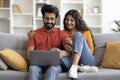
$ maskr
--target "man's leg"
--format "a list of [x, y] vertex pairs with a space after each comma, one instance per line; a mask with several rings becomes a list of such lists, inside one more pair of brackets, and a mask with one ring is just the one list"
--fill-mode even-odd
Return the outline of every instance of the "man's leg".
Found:
[[48, 68], [45, 73], [45, 77], [44, 80], [56, 80], [56, 79], [58, 75], [58, 73], [62, 72], [62, 70], [61, 66], [57, 65], [59, 66], [52, 66], [48, 67]]
[[43, 71], [42, 67], [35, 65], [31, 65], [29, 68], [28, 76], [28, 80], [38, 80], [40, 76], [40, 75]]

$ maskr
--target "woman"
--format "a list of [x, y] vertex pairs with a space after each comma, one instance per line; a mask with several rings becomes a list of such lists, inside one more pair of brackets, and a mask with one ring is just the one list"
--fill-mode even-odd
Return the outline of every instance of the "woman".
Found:
[[[65, 14], [64, 23], [64, 29], [69, 35], [72, 40], [72, 50], [73, 48], [72, 55], [72, 64], [70, 68], [68, 73], [68, 77], [75, 78], [77, 78], [77, 70], [80, 71], [92, 72], [96, 72], [98, 71], [97, 67], [93, 66], [95, 65], [95, 60], [93, 56], [93, 52], [94, 50], [92, 36], [91, 32], [85, 23], [85, 22], [77, 10], [72, 10], [74, 9], [70, 10]], [[65, 66], [69, 65], [67, 61], [66, 63], [67, 65]], [[65, 63], [65, 60], [64, 61]], [[90, 66], [87, 66], [88, 65]]]
[[[98, 71], [97, 67], [93, 66], [95, 65], [95, 60], [93, 56], [93, 52], [94, 50], [92, 36], [91, 32], [85, 23], [85, 22], [77, 10], [72, 10], [74, 9], [70, 10], [65, 14], [64, 23], [63, 21], [64, 27], [64, 31], [68, 34], [71, 39], [72, 40], [70, 45], [72, 46], [72, 55], [71, 59], [70, 57], [64, 57], [61, 59], [63, 63], [64, 63], [66, 68], [69, 69], [68, 73], [68, 77], [73, 78], [77, 78], [77, 71], [93, 72], [97, 72]], [[67, 46], [64, 46], [67, 51], [70, 52], [71, 52], [71, 48], [69, 48], [70, 46], [68, 48], [68, 44]], [[35, 34], [33, 33], [35, 32], [30, 32], [28, 33], [29, 37]], [[57, 50], [59, 51], [58, 48]]]

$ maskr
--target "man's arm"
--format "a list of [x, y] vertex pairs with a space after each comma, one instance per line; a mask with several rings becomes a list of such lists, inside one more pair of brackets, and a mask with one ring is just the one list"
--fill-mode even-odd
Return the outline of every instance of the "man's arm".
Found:
[[27, 49], [26, 58], [29, 62], [30, 59], [30, 51], [35, 49], [33, 48], [35, 47], [28, 47]]
[[[29, 31], [27, 35], [28, 35], [28, 40], [27, 47], [26, 59], [29, 61], [30, 59], [30, 51], [33, 50], [34, 50], [35, 46], [34, 48], [35, 45], [34, 40], [35, 38], [34, 37], [35, 33], [34, 35], [31, 33], [35, 32], [32, 30], [30, 31]], [[30, 33], [32, 36], [29, 35]]]

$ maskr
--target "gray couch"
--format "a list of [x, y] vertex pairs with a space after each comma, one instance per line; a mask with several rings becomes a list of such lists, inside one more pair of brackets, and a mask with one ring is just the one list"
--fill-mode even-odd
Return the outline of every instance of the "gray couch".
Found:
[[[25, 57], [27, 42], [27, 36], [16, 35], [5, 33], [0, 33], [0, 50], [4, 48], [7, 48], [15, 50], [20, 53], [23, 57]], [[96, 65], [99, 66], [102, 60], [104, 54], [105, 48], [105, 43], [108, 41], [120, 41], [120, 33], [106, 33], [102, 34], [94, 34], [93, 37], [94, 42], [95, 46], [94, 56], [96, 61]], [[76, 80], [120, 80], [120, 70], [112, 69], [102, 69], [104, 68], [98, 70], [100, 71], [96, 73], [80, 73], [79, 71], [78, 75], [78, 79]], [[22, 72], [9, 69], [10, 70], [4, 71], [0, 70], [0, 80], [27, 80], [27, 72]], [[57, 80], [68, 80], [67, 75], [66, 73], [60, 73], [57, 78]]]

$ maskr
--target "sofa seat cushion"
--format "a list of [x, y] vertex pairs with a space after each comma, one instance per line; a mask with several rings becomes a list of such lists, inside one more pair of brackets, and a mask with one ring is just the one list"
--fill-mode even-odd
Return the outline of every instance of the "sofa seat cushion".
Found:
[[99, 69], [99, 71], [95, 73], [78, 73], [78, 80], [119, 80], [120, 78], [119, 74], [120, 76], [120, 70], [112, 69]]
[[[78, 78], [75, 80], [120, 80], [120, 76], [119, 76], [120, 74], [120, 70], [114, 69], [109, 69], [101, 68], [103, 69], [99, 68], [99, 71], [95, 73], [84, 73], [78, 72]], [[60, 73], [57, 78], [57, 80], [68, 80], [67, 75], [67, 73]]]
[[27, 80], [27, 72], [23, 72], [12, 70], [8, 70], [4, 71], [0, 70], [0, 80]]

